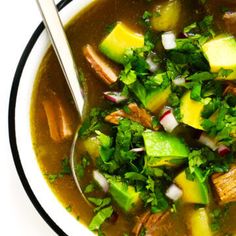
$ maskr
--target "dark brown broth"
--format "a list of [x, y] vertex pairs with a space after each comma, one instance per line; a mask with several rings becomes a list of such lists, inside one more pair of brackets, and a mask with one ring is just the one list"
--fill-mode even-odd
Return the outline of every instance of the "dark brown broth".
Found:
[[[68, 26], [66, 31], [78, 66], [84, 73], [88, 89], [88, 95], [87, 93], [89, 107], [98, 106], [102, 105], [103, 98], [102, 93], [107, 88], [90, 68], [82, 53], [82, 47], [88, 43], [96, 47], [105, 35], [107, 26], [117, 21], [123, 21], [138, 32], [143, 32], [143, 28], [137, 23], [145, 10], [150, 10], [154, 4], [162, 1], [155, 1], [148, 3], [144, 0], [99, 0], [90, 6], [77, 16]], [[35, 150], [42, 172], [46, 174], [51, 174], [60, 172], [61, 166], [61, 160], [69, 156], [71, 144], [72, 140], [58, 144], [54, 143], [50, 138], [47, 121], [42, 105], [42, 100], [46, 98], [49, 90], [54, 90], [65, 103], [66, 107], [69, 111], [73, 126], [74, 132], [78, 124], [78, 117], [60, 67], [52, 48], [50, 48], [42, 61], [36, 80], [31, 107], [31, 124], [33, 141]], [[77, 189], [71, 176], [66, 176], [57, 180], [52, 184], [49, 183], [51, 188], [65, 207], [72, 206], [72, 214], [79, 216], [82, 222], [88, 224], [93, 214], [92, 210], [85, 202]], [[130, 232], [133, 226], [135, 219], [134, 217], [126, 216], [119, 211], [119, 217], [116, 224], [104, 224], [103, 229], [109, 235], [122, 235]], [[202, 10], [197, 12], [193, 9], [197, 6], [196, 1], [185, 0], [184, 5], [185, 7], [179, 27], [179, 29], [191, 22], [202, 17]], [[174, 216], [175, 227], [170, 231], [169, 235], [187, 235], [185, 218], [188, 208], [184, 207]], [[211, 0], [209, 4], [211, 9], [215, 14], [220, 25], [220, 12], [219, 7], [224, 3], [230, 1]], [[236, 207], [230, 209], [229, 217], [225, 218], [225, 227], [229, 230], [235, 230], [235, 226], [230, 223], [230, 218], [235, 219], [235, 213]]]

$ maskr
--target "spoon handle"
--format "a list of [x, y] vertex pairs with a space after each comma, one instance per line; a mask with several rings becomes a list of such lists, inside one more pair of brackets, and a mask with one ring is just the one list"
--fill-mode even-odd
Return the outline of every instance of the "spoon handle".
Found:
[[65, 33], [55, 4], [53, 0], [36, 0], [42, 15], [44, 24], [46, 28], [51, 39], [52, 44], [56, 53], [65, 77], [74, 100], [77, 110], [82, 118], [84, 104], [84, 100], [81, 89], [78, 72], [73, 57], [72, 52]]

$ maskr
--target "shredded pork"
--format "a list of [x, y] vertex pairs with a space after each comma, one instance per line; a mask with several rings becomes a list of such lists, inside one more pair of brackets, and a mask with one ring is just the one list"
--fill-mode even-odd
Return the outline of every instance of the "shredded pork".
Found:
[[158, 128], [152, 126], [152, 117], [145, 109], [138, 107], [138, 105], [136, 103], [132, 103], [128, 105], [129, 112], [128, 113], [121, 109], [114, 112], [113, 112], [105, 117], [105, 120], [110, 123], [118, 125], [119, 124], [119, 120], [123, 118], [127, 118], [131, 120], [139, 123], [143, 125], [144, 127], [157, 130], [156, 129]]
[[236, 96], [236, 84], [232, 83], [228, 83], [228, 84], [224, 91], [223, 95], [232, 94]]
[[98, 54], [92, 46], [88, 44], [83, 48], [83, 52], [87, 60], [90, 64], [93, 69], [94, 69], [96, 73], [106, 84], [110, 85], [116, 82], [118, 78], [118, 71], [115, 69], [110, 67], [106, 60], [101, 56], [99, 55]]
[[51, 138], [56, 142], [61, 142], [69, 138], [73, 135], [73, 133], [71, 125], [71, 121], [65, 108], [65, 106], [56, 94], [52, 91], [50, 91], [49, 94], [49, 98], [43, 101], [42, 103], [46, 116], [50, 134]]
[[135, 236], [138, 236], [140, 233], [143, 227], [147, 221], [151, 214], [151, 212], [149, 211], [145, 212], [140, 216], [137, 216], [136, 219], [136, 223], [132, 231], [133, 234], [135, 234]]
[[172, 226], [172, 224], [170, 220], [170, 213], [169, 211], [161, 213], [157, 213], [153, 214], [149, 211], [147, 212], [146, 212], [137, 219], [137, 222], [132, 231], [135, 235], [136, 236], [140, 235], [141, 230], [144, 228], [145, 230], [145, 236], [155, 236], [166, 235], [171, 228]]
[[236, 165], [233, 165], [229, 171], [229, 172], [222, 174], [215, 174], [212, 176], [212, 180], [215, 190], [217, 194], [218, 198], [220, 204], [223, 204], [236, 201]]
[[235, 35], [236, 35], [236, 12], [226, 12], [223, 17], [223, 19], [225, 23], [227, 30]]

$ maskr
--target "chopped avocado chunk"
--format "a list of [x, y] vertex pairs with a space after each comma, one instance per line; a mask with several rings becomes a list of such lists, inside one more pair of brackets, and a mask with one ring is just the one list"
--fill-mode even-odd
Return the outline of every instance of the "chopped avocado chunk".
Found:
[[95, 137], [90, 137], [84, 140], [83, 141], [84, 146], [86, 151], [88, 152], [89, 156], [93, 158], [94, 159], [99, 156], [99, 150], [100, 144], [99, 140]]
[[154, 157], [146, 156], [145, 158], [145, 162], [147, 166], [151, 167], [166, 166], [172, 167], [176, 167], [184, 163], [185, 159], [184, 158], [182, 159], [175, 159], [172, 157]]
[[146, 103], [146, 88], [138, 81], [136, 81], [130, 85], [129, 86], [129, 87], [131, 90], [135, 95], [142, 103], [145, 107]]
[[196, 101], [191, 99], [191, 93], [190, 91], [186, 93], [185, 93], [181, 99], [180, 105], [180, 109], [182, 120], [183, 123], [197, 129], [203, 130], [203, 128], [201, 125], [201, 124], [203, 120], [201, 116], [201, 113], [204, 107], [204, 103], [200, 101]]
[[212, 72], [218, 72], [222, 69], [228, 70], [232, 70], [232, 73], [225, 77], [219, 78], [221, 79], [225, 79], [229, 80], [236, 79], [236, 41], [234, 37], [234, 36], [227, 34], [222, 34], [204, 44], [202, 47], [203, 52], [209, 62], [211, 69]]
[[157, 5], [154, 10], [152, 20], [152, 26], [154, 30], [161, 31], [169, 31], [175, 29], [178, 23], [180, 16], [181, 8], [181, 4], [179, 0], [174, 0], [172, 1], [168, 1], [166, 2], [161, 5]]
[[211, 236], [212, 234], [209, 223], [208, 215], [206, 209], [204, 208], [200, 208], [196, 210], [194, 208], [190, 213], [190, 225], [191, 235], [194, 236]]
[[170, 134], [163, 132], [159, 132], [147, 131], [143, 133], [143, 136], [145, 145], [145, 149], [148, 156], [157, 157], [171, 157], [174, 159], [178, 159], [185, 158], [189, 155], [189, 150], [185, 143], [184, 144], [183, 140]]
[[187, 179], [186, 174], [184, 169], [174, 180], [174, 182], [182, 189], [183, 193], [182, 198], [181, 198], [183, 202], [201, 204], [207, 204], [209, 203], [209, 199], [208, 188], [206, 183], [202, 183], [199, 179], [199, 174], [197, 174], [195, 175], [195, 179], [192, 181]]
[[144, 46], [144, 36], [140, 34], [134, 32], [130, 29], [123, 23], [122, 22], [118, 22], [117, 24], [110, 34], [103, 40], [99, 46], [100, 51], [104, 54], [109, 58], [114, 61], [122, 64], [124, 61], [124, 56], [123, 58], [125, 51], [129, 48], [140, 48]]
[[159, 88], [148, 91], [147, 94], [145, 102], [145, 107], [152, 112], [157, 112], [166, 104], [171, 93], [171, 90], [169, 85], [168, 87], [164, 89], [165, 90]]
[[136, 82], [130, 85], [129, 87], [139, 100], [141, 101], [145, 108], [154, 113], [155, 113], [159, 112], [162, 107], [166, 104], [171, 93], [171, 89], [170, 86], [164, 89], [158, 87], [154, 89], [148, 89], [148, 90], [138, 81], [136, 81]]
[[128, 212], [134, 209], [139, 205], [140, 201], [140, 193], [136, 191], [134, 187], [126, 184], [119, 179], [111, 176], [106, 175], [106, 177], [110, 186], [109, 188], [109, 192], [113, 198], [116, 203], [126, 212]]

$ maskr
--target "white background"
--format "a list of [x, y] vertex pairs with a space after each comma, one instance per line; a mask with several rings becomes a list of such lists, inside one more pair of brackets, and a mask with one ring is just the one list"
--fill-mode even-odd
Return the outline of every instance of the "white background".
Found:
[[18, 177], [13, 161], [9, 144], [8, 131], [8, 105], [11, 86], [17, 64], [24, 49], [30, 37], [42, 19], [37, 8], [36, 0], [1, 0], [0, 27], [1, 31], [0, 36], [0, 79], [1, 83], [0, 88], [0, 184], [1, 182], [0, 191], [0, 228], [1, 235], [8, 236], [54, 236], [56, 235], [36, 211], [25, 192]]

